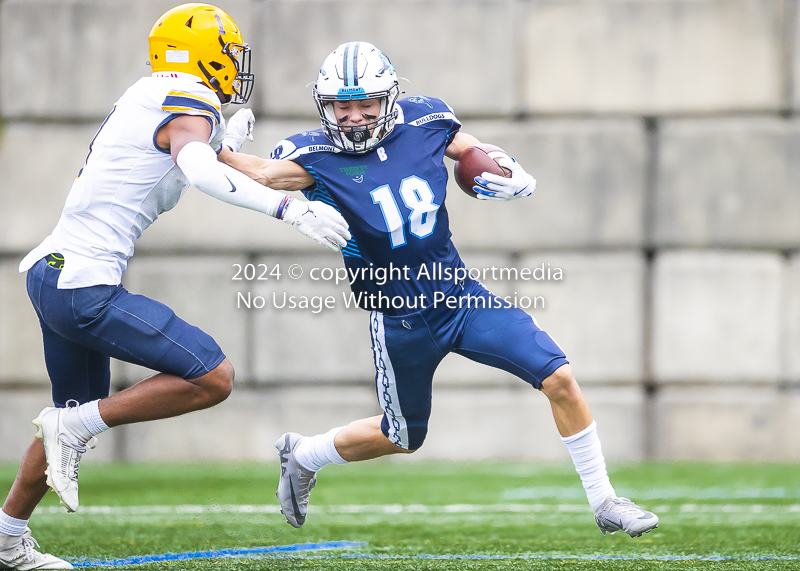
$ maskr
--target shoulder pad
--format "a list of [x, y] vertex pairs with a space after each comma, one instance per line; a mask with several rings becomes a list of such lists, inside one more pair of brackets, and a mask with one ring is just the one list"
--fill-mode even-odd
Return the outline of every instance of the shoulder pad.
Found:
[[161, 104], [162, 110], [172, 113], [204, 116], [209, 118], [213, 124], [222, 124], [220, 103], [215, 94], [209, 89], [202, 85], [189, 82], [181, 82], [180, 88], [177, 86], [169, 91]]
[[278, 142], [270, 156], [273, 159], [284, 159], [295, 160], [302, 156], [317, 153], [335, 153], [340, 151], [330, 143], [320, 129], [315, 131], [307, 131], [297, 134]]
[[454, 124], [460, 127], [460, 123], [456, 117], [452, 109], [443, 101], [436, 98], [424, 96], [412, 96], [399, 101], [398, 104], [401, 107], [404, 119], [404, 124], [415, 126], [420, 126], [424, 125], [433, 128], [451, 128]]

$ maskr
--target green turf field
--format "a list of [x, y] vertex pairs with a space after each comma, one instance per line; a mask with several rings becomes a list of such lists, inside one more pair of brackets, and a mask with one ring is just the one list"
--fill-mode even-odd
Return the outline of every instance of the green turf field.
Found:
[[[30, 524], [44, 550], [80, 563], [150, 555], [344, 541], [361, 544], [347, 548], [241, 555], [235, 557], [138, 564], [135, 569], [327, 569], [578, 569], [582, 570], [637, 569], [800, 569], [800, 465], [658, 463], [617, 466], [611, 477], [619, 495], [629, 497], [660, 515], [661, 527], [637, 540], [621, 533], [604, 536], [597, 529], [572, 466], [492, 463], [421, 463], [397, 460], [328, 467], [321, 472], [306, 525], [298, 531], [287, 525], [278, 511], [274, 493], [279, 464], [205, 465], [84, 465], [81, 470], [81, 510], [75, 514], [62, 513], [51, 493]], [[0, 487], [4, 496], [13, 479], [16, 466], [0, 465]]]

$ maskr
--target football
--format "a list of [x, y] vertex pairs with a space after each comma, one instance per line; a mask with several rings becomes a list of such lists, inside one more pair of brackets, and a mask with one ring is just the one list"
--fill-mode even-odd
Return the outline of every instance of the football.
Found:
[[510, 156], [502, 149], [492, 144], [481, 144], [470, 147], [463, 151], [455, 163], [454, 170], [455, 179], [459, 187], [468, 195], [474, 198], [478, 194], [472, 189], [475, 184], [474, 178], [485, 172], [488, 172], [506, 177], [511, 177], [511, 171], [499, 165], [496, 161], [501, 158]]

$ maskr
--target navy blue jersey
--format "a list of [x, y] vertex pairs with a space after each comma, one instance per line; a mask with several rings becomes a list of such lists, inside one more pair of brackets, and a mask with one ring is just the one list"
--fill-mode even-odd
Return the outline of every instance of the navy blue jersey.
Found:
[[[278, 143], [271, 158], [292, 160], [305, 168], [315, 178], [315, 184], [302, 191], [309, 200], [320, 200], [336, 208], [348, 222], [352, 236], [343, 252], [346, 267], [361, 277], [351, 286], [354, 292], [409, 297], [424, 295], [429, 300], [434, 292], [458, 287], [451, 279], [429, 279], [448, 275], [446, 271], [464, 266], [450, 239], [451, 235], [445, 203], [448, 174], [443, 161], [445, 150], [461, 127], [451, 108], [439, 99], [416, 96], [398, 101], [399, 116], [392, 132], [373, 150], [360, 154], [340, 151], [331, 145], [321, 130], [302, 132]], [[361, 307], [379, 309], [388, 314], [410, 313], [409, 309], [380, 307], [363, 303]], [[394, 269], [383, 284], [386, 274], [377, 276], [369, 270], [376, 268]], [[420, 272], [422, 265], [429, 269]]]

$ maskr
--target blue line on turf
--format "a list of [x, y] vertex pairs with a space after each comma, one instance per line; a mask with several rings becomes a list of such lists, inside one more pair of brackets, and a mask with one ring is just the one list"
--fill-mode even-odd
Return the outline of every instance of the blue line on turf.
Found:
[[70, 561], [74, 567], [91, 567], [122, 566], [158, 562], [234, 557], [268, 554], [281, 554], [291, 552], [312, 551], [365, 546], [363, 542], [337, 541], [333, 542], [295, 544], [242, 549], [224, 549], [220, 550], [178, 553], [170, 553], [159, 555], [138, 556], [121, 559], [101, 560], [88, 560]]
[[417, 560], [421, 559], [438, 560], [534, 560], [549, 561], [553, 560], [580, 561], [800, 561], [800, 555], [780, 556], [776, 555], [750, 556], [713, 555], [709, 556], [691, 555], [648, 555], [634, 556], [542, 554], [497, 555], [465, 554], [446, 554], [440, 555], [426, 554], [406, 555], [368, 554], [355, 552], [339, 555], [307, 556], [293, 556], [286, 554], [275, 554], [268, 557], [273, 558], [322, 559], [330, 560], [335, 559], [367, 559], [390, 560]]

